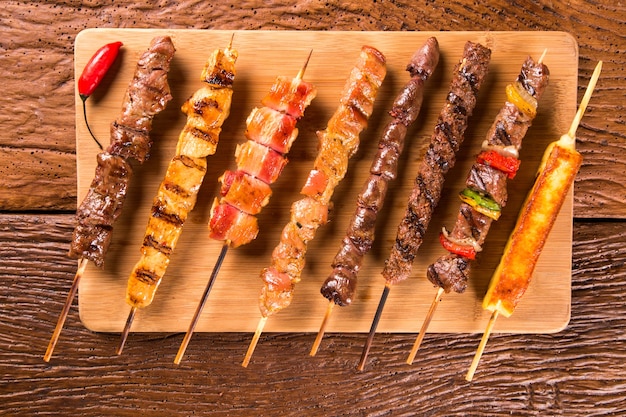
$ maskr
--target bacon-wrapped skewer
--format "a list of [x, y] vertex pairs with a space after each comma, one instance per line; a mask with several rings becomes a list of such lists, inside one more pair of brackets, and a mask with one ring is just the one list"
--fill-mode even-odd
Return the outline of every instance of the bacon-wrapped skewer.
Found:
[[333, 270], [322, 285], [320, 293], [330, 301], [310, 354], [315, 355], [325, 331], [332, 309], [335, 305], [346, 306], [352, 303], [357, 284], [357, 277], [364, 257], [373, 244], [377, 214], [382, 209], [389, 182], [397, 177], [399, 161], [404, 146], [407, 130], [417, 118], [420, 112], [424, 94], [425, 84], [436, 68], [439, 58], [439, 47], [436, 37], [431, 37], [415, 52], [406, 68], [411, 78], [396, 98], [389, 113], [392, 119], [386, 126], [378, 145], [378, 151], [370, 168], [370, 174], [357, 199], [357, 207], [336, 255], [331, 264]]
[[442, 256], [427, 268], [427, 277], [435, 286], [439, 287], [425, 320], [407, 360], [408, 364], [412, 363], [436, 308], [443, 294], [453, 290], [459, 294], [465, 291], [470, 273], [471, 262], [481, 250], [493, 221], [498, 219], [507, 201], [507, 179], [513, 179], [520, 164], [518, 157], [522, 142], [537, 113], [537, 104], [548, 84], [549, 78], [549, 68], [540, 61], [536, 62], [530, 56], [524, 61], [517, 79], [506, 87], [506, 101], [496, 117], [488, 133], [481, 150], [466, 179], [466, 188], [460, 193], [461, 203], [453, 230], [448, 232], [444, 227], [439, 237], [443, 247], [450, 252]]
[[507, 242], [503, 254], [491, 280], [482, 304], [483, 308], [492, 312], [485, 331], [466, 376], [467, 382], [472, 380], [485, 347], [499, 314], [510, 317], [530, 284], [533, 272], [556, 218], [582, 164], [582, 156], [576, 149], [576, 133], [601, 72], [602, 60], [596, 66], [576, 114], [568, 132], [552, 143], [546, 149], [534, 183], [519, 214], [516, 224]]
[[153, 203], [141, 250], [141, 256], [131, 272], [127, 284], [126, 300], [131, 309], [123, 331], [117, 353], [121, 354], [137, 309], [149, 306], [164, 275], [188, 214], [194, 208], [206, 171], [206, 158], [216, 152], [222, 125], [229, 115], [233, 92], [232, 87], [235, 75], [235, 64], [239, 53], [229, 45], [226, 49], [216, 49], [207, 60], [199, 80], [205, 83], [182, 105], [181, 109], [187, 116], [186, 123], [179, 136], [175, 155], [171, 160]]
[[455, 164], [455, 156], [463, 142], [468, 120], [472, 113], [477, 100], [477, 95], [487, 73], [491, 54], [489, 49], [477, 43], [467, 42], [465, 46], [462, 59], [455, 67], [449, 93], [434, 130], [429, 147], [418, 169], [414, 187], [410, 195], [405, 215], [399, 224], [396, 239], [382, 273], [386, 283], [367, 338], [358, 367], [359, 371], [363, 369], [383, 308], [392, 285], [408, 278], [412, 268], [413, 261], [421, 244], [435, 207], [439, 202], [445, 175]]
[[358, 59], [347, 80], [340, 99], [340, 105], [329, 121], [326, 130], [318, 132], [320, 142], [318, 154], [301, 193], [305, 196], [291, 205], [291, 219], [282, 231], [279, 243], [272, 252], [271, 265], [261, 271], [261, 278], [264, 282], [260, 297], [261, 318], [244, 359], [243, 366], [247, 366], [261, 334], [267, 318], [286, 307], [290, 304], [295, 284], [300, 281], [308, 242], [313, 239], [317, 229], [327, 221], [328, 209], [335, 188], [344, 177], [347, 171], [349, 158], [357, 151], [359, 144], [359, 134], [366, 126], [373, 109], [375, 97], [386, 74], [386, 60], [381, 52], [371, 46], [365, 46], [361, 49]]
[[226, 171], [220, 178], [221, 186], [220, 191], [221, 197], [214, 200], [208, 225], [210, 238], [224, 242], [223, 246], [187, 331], [173, 363], [179, 364], [190, 341], [196, 325], [228, 249], [244, 245], [255, 239], [259, 230], [256, 216], [268, 202], [272, 193], [270, 185], [276, 181], [287, 162], [286, 156], [298, 134], [296, 124], [317, 94], [315, 86], [302, 79], [311, 54], [306, 62], [295, 78], [279, 76], [267, 95], [261, 101], [263, 107], [253, 109], [246, 122], [247, 126], [245, 133], [247, 141], [237, 146], [235, 153], [237, 171]]
[[167, 36], [153, 38], [150, 45], [138, 60], [136, 69], [123, 99], [121, 113], [111, 125], [110, 133], [111, 141], [107, 149], [97, 155], [97, 166], [89, 190], [77, 210], [77, 224], [74, 231], [68, 255], [81, 261], [44, 357], [45, 362], [49, 361], [59, 337], [83, 273], [89, 260], [100, 268], [104, 263], [104, 259], [110, 243], [114, 224], [121, 213], [132, 171], [129, 159], [133, 159], [141, 163], [148, 159], [152, 141], [149, 135], [154, 116], [161, 112], [172, 98], [167, 77], [175, 49], [171, 39]]

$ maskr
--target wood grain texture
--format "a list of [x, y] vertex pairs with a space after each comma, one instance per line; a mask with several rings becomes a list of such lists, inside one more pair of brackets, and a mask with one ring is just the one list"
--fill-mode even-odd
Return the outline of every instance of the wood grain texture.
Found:
[[[579, 99], [597, 60], [606, 61], [601, 80], [579, 132], [580, 146], [586, 160], [575, 185], [575, 213], [577, 217], [594, 217], [623, 218], [626, 193], [619, 178], [625, 172], [626, 156], [613, 151], [626, 136], [623, 98], [626, 88], [626, 81], [622, 75], [626, 64], [622, 32], [626, 22], [624, 6], [606, 1], [595, 2], [579, 1], [565, 3], [548, 1], [500, 2], [467, 5], [463, 2], [438, 3], [429, 1], [407, 2], [361, 2], [349, 3], [306, 1], [295, 5], [285, 1], [263, 2], [259, 1], [206, 3], [195, 0], [186, 0], [169, 5], [143, 6], [131, 1], [120, 1], [112, 4], [90, 3], [81, 8], [79, 3], [55, 2], [5, 2], [0, 14], [5, 36], [1, 44], [3, 68], [11, 68], [3, 78], [4, 93], [0, 99], [0, 121], [4, 128], [0, 134], [0, 147], [17, 149], [16, 162], [30, 170], [33, 177], [40, 174], [37, 163], [38, 157], [31, 154], [31, 146], [44, 152], [71, 151], [74, 147], [72, 132], [74, 127], [73, 96], [74, 79], [72, 54], [73, 40], [82, 29], [93, 27], [122, 27], [238, 29], [349, 30], [509, 30], [562, 30], [572, 34], [580, 45]], [[18, 187], [11, 187], [0, 177], [1, 204], [5, 210], [30, 209], [32, 203], [21, 196], [32, 193], [34, 185], [26, 181]], [[75, 188], [74, 166], [69, 163], [50, 167], [55, 184], [67, 191]], [[73, 209], [72, 199], [60, 198], [49, 187], [35, 205], [39, 207], [57, 206], [63, 209]], [[37, 79], [37, 87], [31, 88], [23, 80]], [[100, 90], [92, 99], [97, 101], [106, 95]], [[598, 178], [598, 171], [606, 171], [608, 175]]]
[[91, 332], [80, 325], [76, 309], [72, 310], [52, 361], [46, 365], [41, 358], [76, 264], [65, 257], [71, 223], [64, 215], [35, 216], [3, 215], [0, 233], [3, 284], [0, 288], [0, 359], [3, 369], [3, 382], [0, 386], [0, 415], [29, 416], [38, 414], [99, 416], [166, 415], [264, 416], [268, 415], [433, 416], [475, 416], [620, 415], [626, 412], [622, 394], [626, 383], [626, 306], [625, 301], [626, 251], [622, 243], [626, 223], [577, 223], [575, 229], [572, 320], [566, 329], [554, 335], [492, 335], [473, 383], [467, 384], [463, 378], [481, 335], [428, 334], [412, 367], [404, 363], [413, 342], [414, 334], [380, 334], [375, 340], [365, 372], [355, 371], [365, 334], [328, 334], [315, 358], [307, 356], [315, 334], [307, 333], [264, 334], [249, 368], [239, 366], [250, 337], [248, 333], [197, 334], [180, 367], [171, 363], [183, 335], [168, 333], [133, 335], [122, 357], [114, 355], [118, 336]]
[[[30, 179], [49, 174], [50, 182], [25, 181], [17, 186], [0, 174], [0, 368], [0, 415], [15, 417], [38, 415], [130, 416], [197, 415], [228, 416], [306, 415], [395, 416], [582, 416], [625, 415], [626, 363], [625, 305], [626, 261], [623, 242], [626, 193], [621, 180], [626, 166], [624, 109], [626, 53], [624, 4], [610, 1], [501, 1], [481, 2], [397, 1], [345, 2], [230, 1], [210, 2], [191, 0], [151, 3], [119, 0], [114, 2], [92, 1], [4, 2], [0, 10], [0, 72], [4, 88], [0, 100], [0, 147]], [[80, 323], [76, 307], [72, 310], [51, 364], [41, 359], [77, 264], [65, 256], [72, 228], [76, 196], [73, 47], [76, 34], [89, 27], [128, 28], [362, 30], [562, 30], [573, 34], [579, 45], [578, 100], [598, 59], [605, 60], [604, 72], [579, 131], [580, 147], [586, 159], [575, 186], [575, 209], [571, 320], [565, 331], [548, 335], [493, 335], [472, 385], [462, 379], [481, 335], [428, 334], [413, 367], [403, 364], [415, 334], [380, 334], [375, 340], [365, 372], [355, 370], [365, 336], [361, 334], [330, 334], [315, 359], [307, 356], [313, 333], [265, 334], [247, 371], [239, 366], [249, 339], [249, 333], [197, 334], [180, 368], [170, 363], [183, 336], [164, 333], [134, 335], [123, 356], [114, 356], [118, 336], [89, 332]], [[3, 155], [1, 167], [12, 167]], [[70, 190], [71, 199], [65, 195], [57, 190]], [[53, 214], [32, 213], [40, 209]]]

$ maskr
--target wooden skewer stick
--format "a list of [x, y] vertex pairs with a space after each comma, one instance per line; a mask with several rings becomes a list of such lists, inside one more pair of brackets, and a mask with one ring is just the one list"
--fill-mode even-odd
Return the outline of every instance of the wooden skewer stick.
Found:
[[263, 316], [259, 321], [255, 332], [249, 346], [244, 358], [242, 365], [245, 369], [247, 367], [250, 361], [252, 354], [253, 354], [257, 344], [263, 331], [263, 330], [268, 318], [267, 316]]
[[601, 72], [603, 61], [599, 61], [596, 66], [590, 80], [584, 95], [578, 108], [577, 112], [573, 121], [568, 131], [567, 136], [575, 143], [576, 133], [577, 129], [582, 119], [584, 112], [585, 112], [593, 92], [596, 84]]
[[301, 80], [302, 79], [307, 68], [309, 62], [312, 55], [313, 50], [311, 49], [309, 54], [304, 64], [299, 71], [296, 77], [297, 80]]
[[437, 307], [440, 302], [442, 297], [444, 293], [444, 289], [440, 286], [432, 302], [428, 312], [419, 332], [412, 349], [408, 357], [406, 362], [410, 365], [412, 364], [430, 323]]
[[[589, 83], [573, 120], [567, 133], [560, 138], [558, 142], [575, 149], [576, 132], [590, 99], [601, 72], [603, 62], [599, 61], [596, 66], [592, 75]], [[465, 378], [468, 382], [472, 380], [494, 325], [499, 314], [501, 299], [496, 304], [496, 305], [487, 326], [475, 355]]]
[[[412, 364], [413, 361], [424, 337], [431, 320], [444, 292], [444, 289], [440, 287], [432, 303], [425, 319], [411, 351], [407, 360], [407, 364]], [[545, 57], [547, 53], [547, 49], [544, 49], [542, 54], [537, 63], [541, 63]]]
[[[219, 272], [220, 267], [230, 245], [230, 241], [226, 241], [223, 246], [206, 287], [187, 332], [179, 348], [179, 350], [174, 360], [174, 364], [179, 364], [189, 343], [200, 315], [204, 307], [213, 284]], [[304, 75], [306, 69], [313, 51], [311, 50], [304, 64], [299, 71], [296, 77], [297, 80], [301, 80]]]
[[43, 358], [45, 362], [49, 362], [59, 338], [73, 301], [78, 289], [79, 283], [88, 263], [87, 259], [83, 258], [79, 261], [79, 265], [62, 310], [60, 314], [54, 331], [49, 342], [46, 352]]
[[322, 339], [325, 333], [326, 328], [334, 307], [335, 305], [334, 301], [330, 300], [328, 305], [322, 322], [316, 338], [313, 344], [310, 352], [310, 356], [315, 356], [319, 348]]
[[174, 364], [180, 364], [182, 358], [190, 341], [201, 313], [208, 298], [209, 294], [218, 274], [231, 242], [226, 241], [222, 247], [215, 264], [206, 287], [203, 293], [194, 315], [176, 356], [174, 360]]
[[465, 378], [467, 381], [471, 381], [477, 368], [489, 338], [497, 319], [499, 314], [498, 310], [495, 310], [492, 314], [489, 320], [486, 328], [469, 369], [467, 373]]
[[548, 49], [546, 47], [543, 52], [538, 61], [538, 64], [541, 64], [543, 61], [547, 53]]
[[365, 364], [378, 324], [391, 287], [391, 283], [387, 283], [385, 286], [382, 294], [373, 320], [371, 326], [366, 342], [364, 346], [363, 350], [357, 369], [361, 371], [364, 369]]
[[123, 330], [121, 334], [120, 342], [116, 351], [117, 355], [121, 355], [123, 350], [133, 322], [138, 308], [133, 306], [130, 311], [128, 316]]

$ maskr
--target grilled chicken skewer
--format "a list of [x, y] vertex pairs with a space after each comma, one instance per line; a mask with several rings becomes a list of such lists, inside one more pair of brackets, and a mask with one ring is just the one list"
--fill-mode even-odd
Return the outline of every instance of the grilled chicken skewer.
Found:
[[405, 215], [399, 224], [396, 239], [382, 273], [386, 283], [382, 294], [357, 368], [363, 369], [391, 286], [409, 277], [413, 261], [422, 242], [434, 209], [440, 198], [444, 180], [444, 176], [455, 163], [455, 155], [463, 142], [468, 120], [472, 113], [477, 100], [477, 95], [487, 73], [491, 53], [489, 49], [477, 43], [467, 42], [465, 46], [462, 59], [455, 67], [449, 93], [434, 130], [429, 147], [420, 165], [413, 190], [410, 195]]
[[172, 98], [167, 79], [171, 60], [175, 52], [175, 47], [169, 37], [155, 37], [147, 50], [138, 60], [136, 69], [123, 99], [121, 113], [111, 125], [110, 133], [111, 141], [107, 149], [97, 155], [97, 164], [94, 177], [87, 193], [77, 210], [77, 221], [68, 255], [80, 261], [71, 287], [44, 357], [46, 363], [50, 360], [75, 296], [82, 276], [89, 261], [93, 262], [97, 267], [102, 267], [111, 239], [114, 223], [121, 213], [132, 172], [130, 158], [142, 163], [148, 159], [152, 141], [149, 135], [154, 117], [163, 110]]
[[259, 305], [261, 313], [261, 318], [243, 361], [242, 366], [247, 367], [268, 317], [287, 307], [291, 302], [293, 291], [296, 283], [300, 281], [308, 242], [313, 239], [317, 229], [327, 221], [328, 209], [335, 188], [344, 177], [347, 171], [349, 158], [356, 153], [359, 145], [359, 134], [366, 127], [368, 119], [372, 112], [375, 98], [386, 73], [386, 65], [385, 58], [381, 52], [369, 46], [364, 46], [361, 50], [356, 64], [351, 71], [343, 90], [338, 108], [329, 121], [326, 130], [318, 132], [320, 142], [318, 154], [301, 193], [305, 196], [292, 204], [290, 220], [283, 229], [279, 243], [272, 252], [271, 265], [261, 271], [261, 278], [264, 282]]
[[388, 123], [378, 145], [378, 151], [370, 169], [370, 174], [357, 199], [357, 207], [340, 248], [331, 264], [333, 270], [321, 287], [321, 294], [330, 301], [310, 354], [315, 355], [322, 339], [332, 310], [335, 305], [346, 306], [351, 305], [357, 285], [357, 278], [363, 259], [373, 244], [376, 218], [383, 206], [389, 181], [396, 179], [400, 156], [404, 147], [407, 130], [417, 118], [420, 112], [424, 94], [425, 84], [436, 68], [439, 58], [439, 47], [436, 37], [431, 37], [415, 52], [406, 68], [411, 78], [396, 98], [389, 113], [392, 118]]
[[483, 308], [492, 312], [490, 319], [466, 376], [467, 382], [472, 380], [489, 337], [499, 314], [510, 317], [530, 284], [534, 269], [560, 209], [582, 163], [582, 156], [576, 150], [576, 131], [585, 111], [601, 72], [602, 60], [595, 68], [586, 91], [569, 130], [558, 140], [550, 144], [546, 150], [534, 184], [528, 195], [520, 213], [513, 231], [509, 237], [499, 264], [491, 279], [488, 290], [483, 300]]
[[199, 190], [206, 172], [206, 158], [216, 152], [222, 125], [229, 115], [232, 98], [232, 86], [235, 76], [235, 64], [239, 53], [230, 45], [224, 49], [216, 49], [208, 59], [199, 80], [205, 84], [193, 94], [180, 108], [187, 116], [186, 123], [179, 136], [175, 154], [168, 166], [165, 176], [154, 199], [141, 249], [141, 256], [131, 272], [127, 283], [126, 300], [131, 308], [126, 324], [122, 332], [117, 354], [121, 354], [137, 310], [150, 305], [164, 275], [189, 212], [194, 208]]
[[466, 179], [466, 187], [460, 194], [461, 204], [454, 228], [450, 233], [444, 228], [440, 235], [440, 240], [449, 253], [439, 258], [427, 268], [427, 278], [439, 288], [406, 362], [412, 363], [437, 306], [443, 294], [453, 290], [459, 294], [465, 291], [470, 274], [471, 262], [481, 250], [493, 221], [498, 219], [507, 202], [507, 180], [514, 178], [520, 163], [518, 157], [522, 142], [537, 113], [537, 104], [546, 88], [549, 80], [549, 68], [542, 63], [543, 56], [536, 63], [530, 56], [525, 60], [515, 81], [506, 87], [506, 101], [496, 117], [488, 133], [481, 150]]
[[316, 87], [302, 79], [312, 53], [312, 50], [296, 78], [278, 77], [268, 93], [261, 101], [264, 107], [253, 109], [247, 120], [247, 128], [245, 134], [248, 140], [237, 147], [235, 156], [237, 167], [237, 171], [226, 171], [221, 178], [221, 198], [214, 201], [209, 222], [209, 236], [224, 243], [193, 317], [173, 363], [179, 364], [184, 354], [192, 336], [199, 318], [229, 247], [235, 248], [248, 243], [256, 238], [258, 232], [257, 215], [269, 201], [272, 192], [270, 185], [276, 181], [287, 162], [286, 156], [298, 134], [296, 123], [304, 114], [305, 110], [317, 94]]

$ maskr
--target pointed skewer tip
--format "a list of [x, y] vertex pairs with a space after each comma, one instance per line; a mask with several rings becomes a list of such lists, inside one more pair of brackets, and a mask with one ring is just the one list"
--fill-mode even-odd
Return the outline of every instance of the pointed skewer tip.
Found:
[[227, 252], [230, 245], [230, 241], [225, 241], [215, 263], [211, 274], [204, 291], [198, 304], [193, 317], [175, 358], [174, 361], [175, 365], [180, 363], [193, 334], [197, 323], [205, 305], [213, 285], [215, 281]]
[[263, 316], [259, 321], [255, 332], [249, 346], [243, 361], [241, 365], [245, 368], [247, 367], [253, 354], [257, 344], [263, 331], [265, 324], [268, 318], [267, 316]]
[[538, 61], [538, 64], [542, 64], [544, 59], [547, 54], [548, 48], [545, 48], [543, 52]]
[[578, 108], [577, 112], [573, 121], [567, 134], [570, 138], [575, 139], [577, 129], [582, 119], [582, 118], [595, 87], [600, 75], [602, 67], [603, 61], [599, 61], [596, 66], [594, 70], [584, 95]]
[[325, 332], [328, 322], [333, 310], [335, 304], [333, 300], [330, 300], [327, 307], [326, 311], [316, 338], [314, 342], [310, 352], [310, 356], [315, 356], [318, 350]]
[[137, 311], [137, 307], [132, 307], [130, 311], [124, 328], [121, 334], [120, 342], [116, 351], [116, 355], [121, 355], [123, 351], [125, 344], [131, 328], [135, 315]]
[[79, 265], [74, 277], [70, 290], [68, 292], [66, 299], [54, 330], [43, 358], [45, 362], [49, 362], [59, 338], [73, 301], [77, 292], [80, 281], [88, 263], [88, 259], [84, 258], [79, 261]]
[[235, 34], [234, 32], [233, 32], [230, 39], [229, 43], [226, 49], [228, 50], [232, 49], [233, 42]]
[[364, 370], [365, 363], [374, 338], [377, 327], [379, 322], [391, 287], [391, 283], [386, 283], [383, 291], [373, 320], [370, 329], [366, 342], [364, 346], [360, 360], [357, 369], [360, 371]]
[[311, 57], [312, 55], [313, 49], [311, 49], [307, 58], [304, 64], [299, 71], [296, 77], [296, 79], [300, 80], [303, 78]]
[[479, 363], [482, 356], [491, 333], [493, 329], [499, 314], [498, 309], [500, 302], [498, 300], [498, 305], [492, 314], [489, 320], [471, 364], [469, 369], [465, 377], [466, 381], [471, 382], [476, 371]]
[[437, 292], [433, 300], [421, 327], [412, 349], [407, 359], [407, 364], [411, 365], [421, 344], [431, 321], [434, 315], [436, 309], [445, 291], [442, 287], [439, 287]]

